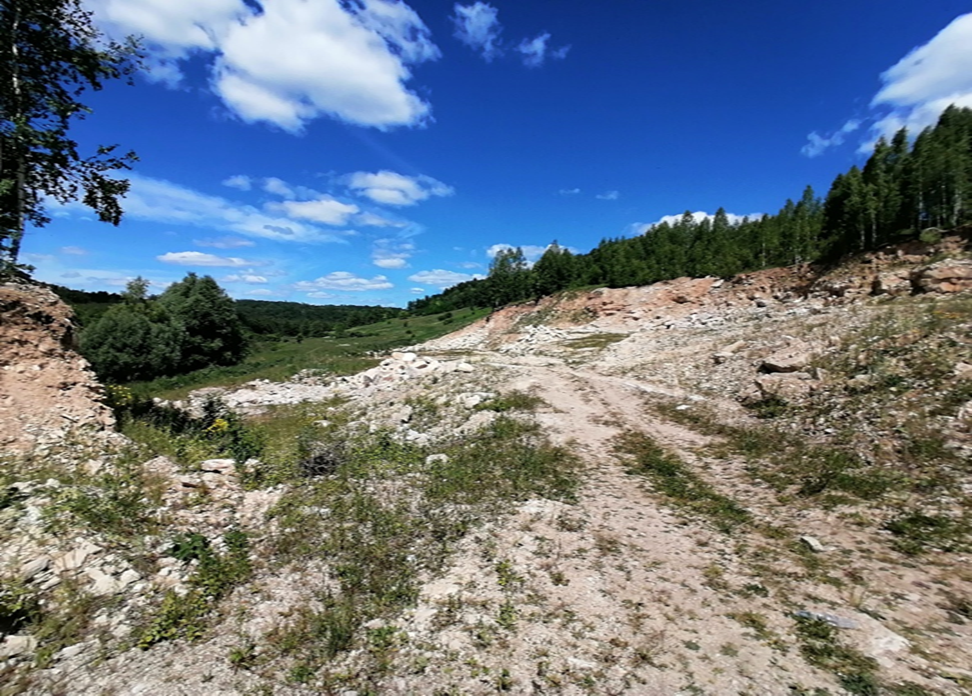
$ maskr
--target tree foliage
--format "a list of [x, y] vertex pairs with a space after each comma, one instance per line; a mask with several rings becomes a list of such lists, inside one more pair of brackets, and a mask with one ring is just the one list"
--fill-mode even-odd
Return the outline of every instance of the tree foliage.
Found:
[[91, 13], [84, 8], [81, 0], [3, 0], [0, 10], [0, 273], [16, 266], [26, 225], [42, 226], [50, 221], [43, 206], [47, 197], [61, 203], [79, 200], [94, 210], [101, 220], [117, 225], [122, 215], [119, 199], [128, 189], [128, 181], [109, 177], [111, 170], [128, 169], [136, 158], [133, 152], [117, 155], [115, 145], [99, 146], [93, 155], [83, 156], [69, 132], [72, 121], [91, 112], [79, 99], [88, 90], [100, 90], [106, 81], [129, 75], [137, 66], [140, 54], [136, 40], [130, 38], [123, 43], [107, 42], [94, 26]]
[[245, 354], [246, 346], [242, 323], [236, 311], [234, 302], [211, 276], [200, 277], [190, 272], [182, 281], [169, 286], [158, 299], [158, 305], [175, 319], [184, 331], [184, 342], [182, 356], [184, 371], [190, 371], [211, 365], [231, 365], [240, 361]]
[[587, 285], [627, 286], [647, 284], [683, 276], [726, 276], [759, 269], [825, 260], [912, 238], [929, 226], [952, 227], [972, 220], [972, 109], [952, 106], [944, 111], [936, 126], [925, 129], [911, 144], [906, 130], [899, 131], [890, 142], [879, 138], [867, 163], [837, 176], [823, 201], [808, 186], [797, 201], [788, 200], [776, 214], [732, 222], [721, 207], [712, 218], [697, 220], [687, 211], [678, 222], [656, 224], [643, 234], [632, 238], [605, 239], [589, 253], [574, 255], [553, 243], [531, 270], [518, 261], [523, 253], [513, 248], [496, 256], [488, 278], [462, 283], [436, 295], [411, 302], [408, 310], [425, 315], [468, 307], [493, 307]]
[[183, 355], [185, 334], [183, 327], [162, 307], [156, 302], [146, 299], [144, 282], [137, 278], [129, 284], [122, 303], [114, 305], [96, 322], [81, 333], [80, 348], [102, 379], [112, 382], [147, 380], [162, 375], [174, 374], [181, 371], [181, 359]]
[[147, 283], [140, 278], [130, 282], [121, 303], [113, 305], [81, 334], [80, 347], [101, 378], [112, 382], [126, 382], [152, 379], [159, 376], [183, 373], [213, 365], [230, 365], [239, 362], [245, 355], [247, 344], [234, 303], [210, 276], [199, 277], [190, 272], [184, 280], [171, 286], [158, 298], [146, 298]]

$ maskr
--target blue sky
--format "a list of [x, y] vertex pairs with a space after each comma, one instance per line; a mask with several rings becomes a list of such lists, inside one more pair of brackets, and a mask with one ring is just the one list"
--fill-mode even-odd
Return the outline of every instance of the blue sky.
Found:
[[902, 125], [928, 126], [951, 101], [972, 107], [972, 7], [954, 0], [785, 3], [777, 2], [528, 0], [454, 3], [421, 0], [86, 0], [106, 33], [143, 35], [151, 70], [130, 87], [118, 82], [88, 97], [94, 112], [73, 131], [84, 147], [115, 142], [140, 154], [119, 228], [94, 221], [81, 206], [54, 207], [52, 224], [27, 234], [23, 252], [42, 280], [88, 290], [116, 290], [138, 274], [159, 290], [189, 271], [212, 274], [234, 297], [323, 303], [399, 305], [487, 271], [492, 254], [503, 245], [522, 246], [533, 259], [552, 241], [586, 252], [603, 238], [637, 234], [649, 224], [687, 210], [711, 214], [721, 205], [735, 216], [774, 211], [810, 183], [823, 196], [835, 174], [863, 161], [873, 139]]

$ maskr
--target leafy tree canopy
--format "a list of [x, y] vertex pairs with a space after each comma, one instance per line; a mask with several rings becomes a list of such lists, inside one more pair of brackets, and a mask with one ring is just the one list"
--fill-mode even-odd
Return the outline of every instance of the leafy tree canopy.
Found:
[[49, 220], [43, 204], [48, 197], [62, 203], [79, 200], [96, 212], [100, 220], [118, 225], [122, 214], [119, 199], [128, 189], [128, 181], [109, 177], [111, 170], [130, 169], [135, 153], [115, 154], [116, 145], [100, 145], [92, 155], [83, 156], [69, 134], [71, 122], [91, 112], [79, 98], [88, 90], [100, 90], [105, 81], [130, 75], [140, 62], [138, 42], [131, 38], [122, 43], [107, 41], [94, 26], [91, 13], [84, 8], [81, 0], [3, 0], [0, 10], [0, 275], [15, 270], [26, 225], [44, 226]]

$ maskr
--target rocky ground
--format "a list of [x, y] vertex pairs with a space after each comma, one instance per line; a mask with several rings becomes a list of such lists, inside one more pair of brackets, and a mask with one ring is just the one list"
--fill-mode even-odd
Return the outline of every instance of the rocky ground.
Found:
[[[334, 633], [296, 631], [309, 610], [322, 617], [340, 579], [337, 557], [305, 555], [292, 562], [275, 561], [284, 543], [313, 541], [318, 517], [336, 520], [337, 498], [297, 499], [300, 517], [281, 514], [298, 486], [283, 480], [254, 485], [243, 475], [254, 463], [208, 458], [189, 468], [165, 457], [128, 461], [85, 450], [71, 476], [46, 463], [18, 464], [2, 514], [4, 575], [53, 603], [68, 597], [90, 609], [78, 642], [44, 653], [45, 633], [3, 627], [7, 692], [101, 694], [389, 693], [398, 694], [560, 693], [565, 694], [972, 694], [972, 577], [966, 524], [972, 511], [969, 448], [972, 389], [972, 269], [959, 236], [936, 248], [895, 249], [823, 275], [808, 269], [781, 269], [724, 280], [679, 280], [648, 287], [575, 293], [503, 310], [454, 334], [393, 354], [372, 370], [342, 379], [306, 373], [287, 383], [256, 382], [232, 391], [205, 391], [176, 406], [198, 413], [215, 393], [235, 411], [259, 422], [289, 409], [308, 409], [322, 442], [384, 434], [417, 457], [413, 468], [387, 472], [351, 492], [418, 514], [459, 514], [473, 503], [425, 508], [419, 484], [506, 418], [540, 425], [540, 436], [580, 465], [580, 484], [573, 496], [530, 496], [475, 519], [437, 564], [419, 565], [414, 599], [366, 621], [359, 636], [311, 671], [299, 657], [309, 635], [326, 642]], [[221, 553], [220, 537], [233, 528], [251, 535], [252, 576], [223, 597], [194, 637], [135, 645], [166, 589], [190, 598], [194, 568], [165, 554], [176, 531], [201, 531]], [[133, 470], [161, 526], [138, 543], [57, 521], [76, 487]], [[654, 451], [655, 469], [637, 457]]]

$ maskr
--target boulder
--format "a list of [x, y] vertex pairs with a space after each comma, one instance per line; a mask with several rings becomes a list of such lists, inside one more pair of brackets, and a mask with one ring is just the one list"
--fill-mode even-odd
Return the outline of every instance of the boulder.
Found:
[[[803, 399], [818, 386], [818, 382], [805, 372], [790, 372], [788, 373], [773, 373], [760, 375], [754, 380], [755, 392], [758, 396], [757, 400], [772, 398], [778, 398], [788, 402]], [[754, 395], [751, 390], [750, 396]]]
[[929, 293], [951, 293], [972, 290], [972, 260], [966, 259], [948, 259], [916, 269], [911, 278], [911, 282], [915, 291]]
[[871, 291], [873, 295], [887, 295], [896, 296], [907, 295], [912, 292], [912, 283], [910, 275], [907, 269], [896, 269], [881, 272], [877, 274], [872, 282], [872, 286]]
[[799, 371], [808, 366], [812, 356], [809, 346], [800, 341], [794, 341], [783, 348], [763, 358], [759, 368], [761, 372], [772, 373], [791, 373]]

